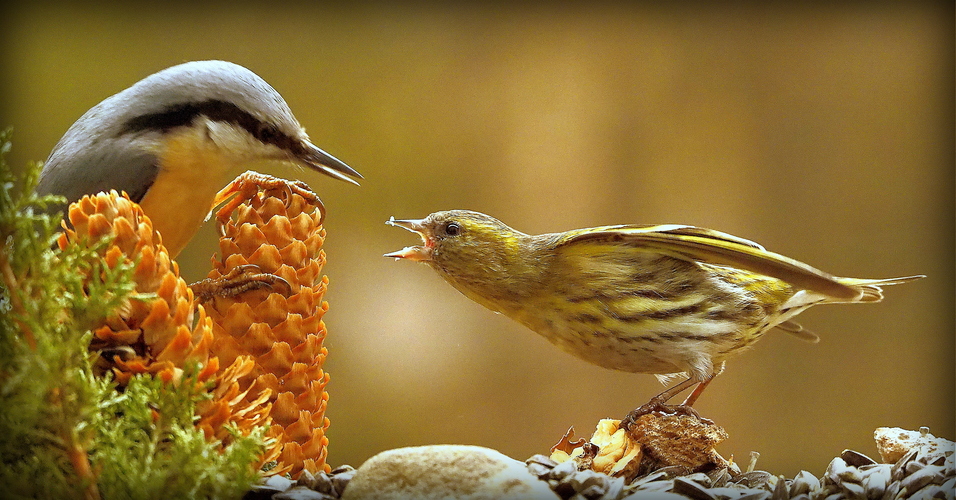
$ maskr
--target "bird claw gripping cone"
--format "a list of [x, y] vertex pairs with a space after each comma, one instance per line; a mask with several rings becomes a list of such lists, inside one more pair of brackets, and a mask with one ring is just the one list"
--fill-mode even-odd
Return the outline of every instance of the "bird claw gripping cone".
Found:
[[206, 305], [215, 331], [211, 352], [227, 363], [244, 355], [251, 355], [256, 366], [239, 380], [247, 400], [266, 390], [270, 392], [272, 426], [268, 435], [277, 441], [273, 451], [278, 465], [269, 472], [273, 474], [290, 473], [296, 477], [303, 469], [328, 471], [325, 433], [329, 423], [325, 415], [328, 396], [324, 389], [330, 377], [321, 369], [328, 351], [322, 346], [327, 331], [322, 318], [329, 305], [323, 299], [329, 280], [320, 273], [325, 262], [323, 217], [325, 212], [318, 198], [305, 184], [247, 172], [220, 193], [219, 203], [235, 196], [217, 215], [220, 234], [220, 255], [213, 258], [209, 280], [220, 280], [252, 265], [261, 273], [277, 277], [289, 287], [260, 287], [237, 294], [214, 295]]
[[185, 367], [192, 363], [200, 365], [196, 383], [209, 388], [212, 396], [197, 406], [197, 425], [210, 439], [214, 437], [227, 444], [231, 438], [226, 425], [236, 428], [240, 434], [247, 435], [255, 426], [268, 424], [267, 392], [241, 401], [234, 396], [239, 393], [238, 378], [252, 368], [248, 357], [236, 357], [225, 370], [219, 371], [219, 360], [208, 353], [213, 341], [213, 323], [201, 306], [196, 306], [192, 292], [180, 276], [178, 266], [171, 258], [152, 222], [127, 195], [113, 191], [84, 197], [69, 206], [68, 221], [58, 239], [58, 246], [63, 249], [70, 245], [92, 246], [107, 236], [112, 240], [100, 250], [105, 263], [110, 269], [127, 262], [134, 265], [133, 278], [136, 295], [95, 327], [89, 350], [100, 353], [95, 368], [101, 375], [111, 373], [122, 387], [136, 374], [149, 373], [168, 383], [180, 384]]

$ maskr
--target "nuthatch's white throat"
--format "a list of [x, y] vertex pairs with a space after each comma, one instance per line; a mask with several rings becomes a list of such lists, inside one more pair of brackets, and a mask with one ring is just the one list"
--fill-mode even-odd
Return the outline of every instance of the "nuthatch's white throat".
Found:
[[42, 171], [36, 191], [40, 194], [59, 194], [73, 202], [85, 195], [113, 189], [125, 191], [142, 207], [160, 233], [171, 256], [176, 256], [193, 236], [209, 212], [216, 194], [244, 164], [262, 161], [281, 161], [315, 169], [336, 178], [356, 184], [361, 175], [346, 164], [313, 145], [280, 94], [257, 75], [242, 66], [222, 61], [199, 61], [178, 65], [156, 73], [94, 106], [73, 124], [53, 149]]

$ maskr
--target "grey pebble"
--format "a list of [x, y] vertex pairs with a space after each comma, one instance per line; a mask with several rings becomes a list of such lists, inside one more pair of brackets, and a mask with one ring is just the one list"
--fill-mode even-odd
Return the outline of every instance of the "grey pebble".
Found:
[[600, 492], [599, 497], [607, 491], [608, 487], [607, 475], [598, 473], [591, 470], [585, 470], [579, 471], [574, 474], [569, 476], [568, 482], [573, 489], [578, 493], [582, 493], [586, 490]]
[[350, 470], [346, 470], [333, 474], [331, 480], [334, 490], [334, 495], [337, 497], [341, 497], [350, 480], [354, 477], [357, 471], [350, 468]]
[[584, 498], [590, 500], [596, 500], [600, 499], [604, 496], [606, 492], [606, 488], [603, 488], [599, 485], [592, 485], [583, 489], [576, 494], [576, 496], [579, 495]]
[[525, 461], [528, 470], [534, 475], [540, 479], [545, 479], [550, 472], [558, 463], [546, 456], [539, 454], [537, 454]]
[[313, 484], [315, 480], [315, 476], [307, 469], [303, 469], [294, 484], [297, 486], [304, 486], [309, 488], [313, 488]]
[[335, 498], [335, 497], [321, 493], [304, 486], [296, 486], [283, 492], [277, 493], [272, 496], [272, 500], [330, 500]]
[[284, 491], [288, 489], [293, 486], [293, 481], [285, 476], [278, 475], [274, 475], [266, 479], [265, 486], [273, 489], [277, 491]]
[[551, 479], [555, 479], [559, 481], [572, 474], [577, 472], [577, 467], [574, 461], [570, 460], [557, 465], [550, 471], [548, 477]]
[[321, 493], [330, 495], [334, 495], [335, 491], [333, 484], [332, 477], [325, 473], [321, 473], [313, 478], [312, 488]]

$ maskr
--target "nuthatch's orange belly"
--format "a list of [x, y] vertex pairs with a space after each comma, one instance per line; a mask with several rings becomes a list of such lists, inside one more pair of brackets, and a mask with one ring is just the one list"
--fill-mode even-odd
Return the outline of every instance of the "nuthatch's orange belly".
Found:
[[199, 229], [211, 209], [216, 193], [228, 182], [227, 175], [235, 166], [233, 160], [222, 152], [216, 144], [195, 131], [188, 130], [170, 138], [158, 155], [160, 172], [140, 203], [143, 209], [159, 232], [170, 255], [175, 258], [182, 250]]

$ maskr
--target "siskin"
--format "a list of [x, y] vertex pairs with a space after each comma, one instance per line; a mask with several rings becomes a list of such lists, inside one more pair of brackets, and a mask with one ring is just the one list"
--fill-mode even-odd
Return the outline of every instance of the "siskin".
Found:
[[532, 329], [566, 352], [601, 367], [629, 372], [656, 374], [663, 381], [682, 373], [687, 379], [656, 396], [645, 407], [657, 407], [696, 383], [697, 387], [681, 406], [690, 407], [710, 381], [722, 371], [726, 358], [747, 348], [775, 326], [813, 343], [819, 339], [790, 319], [815, 304], [877, 302], [882, 299], [882, 286], [908, 282], [924, 276], [883, 279], [838, 278], [792, 259], [766, 250], [759, 244], [721, 232], [685, 225], [614, 225], [538, 235], [524, 234], [485, 214], [457, 210], [434, 213], [422, 220], [390, 220], [386, 223], [419, 233], [424, 243], [384, 255], [426, 263], [463, 295]]

